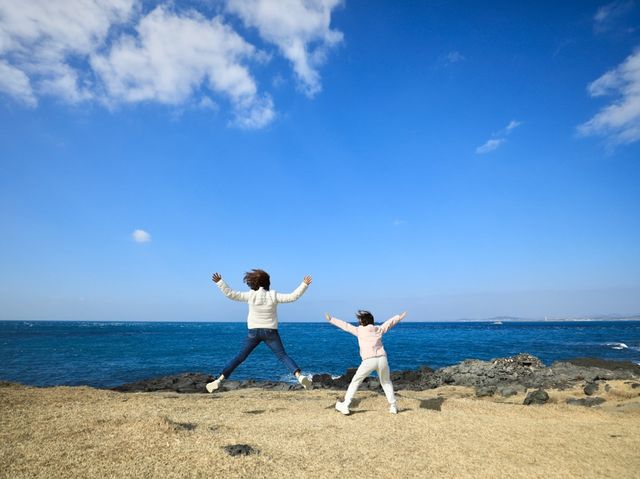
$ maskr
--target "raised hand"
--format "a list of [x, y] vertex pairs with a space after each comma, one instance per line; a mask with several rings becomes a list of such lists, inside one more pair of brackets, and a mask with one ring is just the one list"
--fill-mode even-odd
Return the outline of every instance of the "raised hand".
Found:
[[304, 277], [303, 282], [308, 285], [310, 285], [312, 282], [312, 277], [309, 275], [308, 275]]
[[330, 313], [326, 312], [328, 313], [325, 313], [325, 318], [328, 322], [329, 321], [331, 320], [331, 316]]
[[212, 281], [216, 283], [218, 283], [222, 278], [220, 274], [216, 272], [212, 276]]

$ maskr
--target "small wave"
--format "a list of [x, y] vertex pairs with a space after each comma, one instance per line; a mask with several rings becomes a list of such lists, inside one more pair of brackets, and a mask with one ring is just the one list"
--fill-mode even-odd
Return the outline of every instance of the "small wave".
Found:
[[607, 343], [606, 345], [612, 348], [617, 350], [628, 349], [628, 346], [624, 343]]

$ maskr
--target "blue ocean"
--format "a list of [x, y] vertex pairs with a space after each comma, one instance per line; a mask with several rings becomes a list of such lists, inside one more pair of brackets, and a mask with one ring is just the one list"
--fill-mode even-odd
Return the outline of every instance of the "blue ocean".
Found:
[[[69, 385], [88, 385], [96, 387], [112, 387], [128, 382], [182, 372], [204, 372], [216, 375], [239, 349], [246, 334], [246, 323], [155, 322], [38, 322], [4, 321], [0, 323], [0, 379], [36, 386]], [[593, 321], [589, 322], [507, 322], [500, 324], [485, 322], [403, 322], [384, 336], [384, 343], [392, 370], [414, 369], [426, 365], [435, 369], [471, 358], [486, 360], [525, 352], [533, 354], [549, 365], [553, 361], [585, 356], [616, 360], [629, 360], [640, 364], [640, 321]], [[360, 363], [356, 338], [326, 323], [280, 323], [280, 333], [287, 352], [300, 366], [304, 373], [314, 374], [323, 372], [338, 375]], [[292, 378], [265, 345], [260, 345], [234, 373], [233, 379], [250, 379], [290, 381]]]

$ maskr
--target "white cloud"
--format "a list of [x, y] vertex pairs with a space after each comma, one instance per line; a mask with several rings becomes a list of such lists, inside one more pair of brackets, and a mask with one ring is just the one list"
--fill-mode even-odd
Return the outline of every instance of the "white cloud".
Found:
[[476, 154], [485, 154], [490, 152], [496, 149], [506, 142], [506, 139], [501, 138], [497, 139], [490, 139], [484, 144], [476, 148]]
[[600, 7], [596, 12], [593, 19], [594, 23], [594, 30], [599, 33], [601, 33], [612, 29], [618, 19], [622, 18], [634, 8], [634, 1], [630, 0], [621, 0], [619, 1], [615, 1]]
[[614, 69], [607, 72], [590, 84], [587, 89], [588, 93], [593, 97], [610, 96], [614, 97], [613, 101], [602, 109], [588, 121], [578, 126], [578, 133], [583, 136], [602, 136], [608, 141], [609, 145], [614, 147], [618, 145], [627, 144], [640, 140], [640, 47]]
[[150, 242], [151, 240], [151, 235], [147, 232], [141, 229], [137, 229], [132, 232], [132, 237], [135, 242], [141, 243]]
[[104, 82], [110, 100], [129, 102], [154, 101], [171, 105], [178, 105], [187, 101], [204, 85], [210, 89], [223, 95], [231, 101], [238, 123], [247, 127], [262, 127], [274, 118], [273, 105], [269, 97], [259, 97], [255, 81], [243, 61], [254, 58], [257, 50], [217, 17], [209, 20], [194, 12], [179, 14], [173, 13], [162, 7], [158, 7], [141, 19], [136, 29], [137, 36], [123, 36], [106, 55], [93, 55], [90, 63]]
[[227, 10], [239, 16], [246, 26], [256, 28], [263, 39], [277, 46], [284, 57], [290, 61], [305, 93], [309, 96], [313, 96], [321, 90], [320, 76], [317, 69], [325, 60], [328, 49], [341, 42], [343, 38], [342, 32], [330, 29], [331, 14], [334, 8], [341, 4], [343, 0], [227, 0]]
[[0, 91], [15, 97], [22, 102], [30, 106], [36, 106], [37, 101], [32, 89], [29, 79], [25, 73], [1, 60], [0, 61]]
[[[51, 96], [72, 104], [89, 101], [100, 102], [110, 107], [137, 102], [154, 102], [174, 106], [217, 109], [221, 98], [231, 105], [232, 123], [244, 128], [260, 128], [274, 120], [275, 110], [270, 94], [260, 91], [251, 70], [253, 64], [268, 62], [271, 55], [257, 48], [244, 38], [220, 15], [208, 18], [192, 9], [187, 11], [169, 7], [173, 2], [166, 2], [143, 15], [143, 0], [1, 0], [0, 5], [0, 93], [11, 97], [28, 106], [36, 106], [40, 97]], [[342, 40], [342, 33], [329, 28], [332, 11], [342, 0], [223, 0], [227, 7], [224, 13], [238, 15], [246, 25], [257, 29], [262, 40], [276, 45], [283, 56], [289, 60], [306, 94], [311, 96], [321, 90], [318, 68], [323, 63], [327, 50]]]
[[466, 59], [465, 58], [459, 51], [452, 51], [447, 54], [447, 55], [445, 60], [447, 64], [452, 64], [460, 62]]
[[[0, 56], [5, 64], [25, 75], [20, 77], [13, 70], [14, 86], [13, 94], [31, 104], [35, 103], [34, 92], [40, 95], [54, 95], [72, 103], [93, 97], [88, 78], [79, 79], [78, 69], [71, 67], [71, 62], [78, 62], [103, 45], [111, 27], [127, 21], [133, 12], [135, 0], [85, 0], [63, 1], [39, 0], [3, 0], [0, 4]], [[5, 93], [13, 93], [4, 88]], [[31, 81], [25, 83], [25, 77]], [[15, 81], [19, 78], [17, 88]]]

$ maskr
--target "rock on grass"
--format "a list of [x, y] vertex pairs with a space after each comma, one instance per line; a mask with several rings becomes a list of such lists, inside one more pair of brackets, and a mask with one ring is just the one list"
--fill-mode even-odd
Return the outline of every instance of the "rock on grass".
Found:
[[253, 454], [258, 454], [260, 451], [247, 444], [235, 444], [233, 445], [228, 445], [223, 448], [230, 456], [247, 456]]
[[587, 383], [583, 389], [583, 391], [587, 396], [591, 396], [592, 395], [599, 389], [599, 385], [596, 383], [590, 382], [592, 383]]
[[528, 393], [523, 403], [525, 405], [540, 404], [544, 404], [549, 401], [549, 396], [544, 389], [541, 388]]
[[437, 397], [435, 398], [426, 399], [420, 401], [420, 408], [432, 410], [437, 411], [441, 411], [441, 405], [445, 402], [445, 398], [441, 397]]
[[579, 405], [589, 407], [595, 406], [604, 403], [605, 399], [598, 397], [585, 397], [587, 398], [573, 399], [567, 399], [565, 403], [572, 405]]

